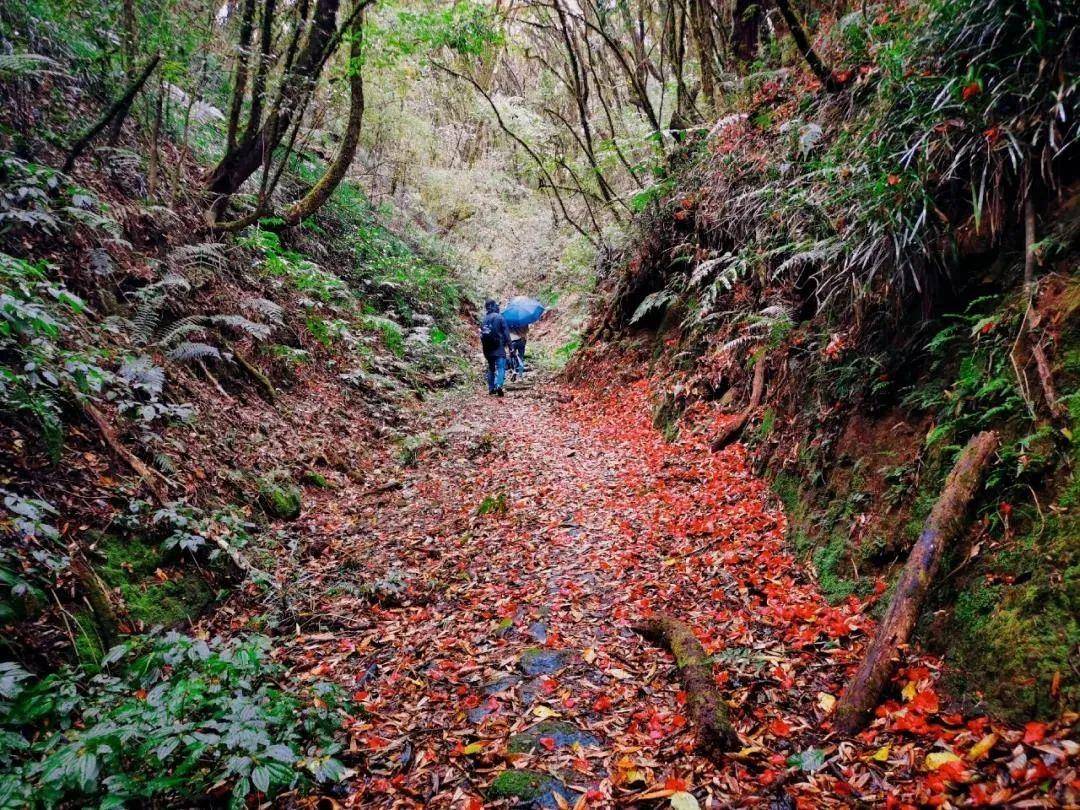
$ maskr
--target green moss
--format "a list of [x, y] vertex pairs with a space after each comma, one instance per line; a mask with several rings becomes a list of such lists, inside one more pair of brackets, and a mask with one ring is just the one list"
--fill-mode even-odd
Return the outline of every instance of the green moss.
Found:
[[96, 571], [109, 586], [116, 588], [145, 577], [150, 577], [163, 563], [163, 552], [157, 544], [147, 542], [139, 538], [122, 538], [111, 535], [102, 535], [95, 542], [95, 551], [104, 558], [104, 562], [96, 566]]
[[204, 578], [196, 572], [187, 572], [162, 581], [156, 573], [168, 564], [160, 547], [137, 538], [126, 539], [113, 536], [101, 536], [95, 544], [95, 549], [105, 560], [95, 568], [97, 572], [108, 586], [118, 590], [123, 598], [129, 618], [148, 627], [159, 625], [170, 626], [196, 618], [213, 599], [213, 592]]
[[264, 510], [271, 517], [280, 519], [291, 520], [299, 518], [302, 507], [302, 494], [299, 489], [290, 483], [281, 483], [273, 479], [264, 479], [259, 486], [259, 501]]
[[673, 442], [679, 437], [679, 420], [682, 409], [673, 397], [668, 395], [654, 407], [652, 417], [653, 426], [662, 433], [666, 441]]
[[120, 590], [132, 619], [139, 621], [147, 627], [160, 626], [168, 627], [197, 618], [213, 600], [213, 592], [205, 580], [197, 574], [186, 574], [178, 578], [154, 584], [136, 584], [121, 586]]
[[506, 799], [516, 799], [522, 802], [531, 802], [537, 800], [550, 793], [557, 792], [561, 794], [566, 794], [565, 786], [556, 779], [548, 774], [525, 770], [506, 770], [499, 774], [487, 790], [487, 798], [491, 800]]
[[317, 471], [311, 470], [304, 471], [303, 478], [304, 482], [316, 487], [326, 489], [332, 488], [332, 486], [326, 477]]
[[75, 639], [74, 650], [76, 659], [91, 675], [100, 671], [100, 662], [105, 652], [103, 643], [96, 624], [90, 612], [83, 610], [72, 615], [72, 631]]
[[758, 429], [758, 436], [763, 439], [767, 438], [772, 432], [775, 426], [776, 414], [773, 408], [767, 407], [762, 415], [761, 423]]
[[[1028, 535], [1016, 538], [1010, 547], [988, 559], [984, 567], [999, 571], [1007, 567], [1022, 584], [991, 583], [985, 575], [972, 580], [957, 596], [946, 639], [951, 662], [950, 687], [957, 693], [974, 699], [983, 698], [995, 713], [1017, 721], [1035, 716], [1053, 717], [1064, 708], [1075, 708], [1080, 702], [1080, 678], [1073, 666], [1080, 643], [1080, 509], [1075, 508], [1047, 519], [1045, 523], [1037, 520]], [[1058, 697], [1050, 694], [1056, 677], [1059, 681]], [[1061, 497], [1065, 498], [1076, 480], [1070, 480]]]
[[811, 559], [816, 570], [820, 587], [824, 596], [834, 604], [857, 592], [859, 583], [845, 575], [850, 565], [848, 557], [846, 521], [855, 510], [863, 494], [857, 491], [847, 498], [834, 499], [823, 512], [815, 512], [804, 496], [800, 479], [788, 473], [779, 473], [773, 480], [773, 490], [782, 501], [788, 520], [788, 542], [795, 554], [801, 559]]
[[841, 574], [842, 567], [846, 565], [847, 552], [846, 538], [838, 533], [833, 535], [828, 544], [814, 552], [813, 560], [822, 594], [832, 603], [840, 602], [855, 592], [855, 582]]

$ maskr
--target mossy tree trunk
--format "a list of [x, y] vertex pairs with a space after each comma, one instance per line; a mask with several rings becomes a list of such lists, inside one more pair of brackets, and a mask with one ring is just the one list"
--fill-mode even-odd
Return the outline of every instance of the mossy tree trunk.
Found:
[[986, 431], [972, 437], [950, 473], [940, 496], [934, 506], [899, 578], [888, 610], [862, 663], [842, 695], [836, 710], [837, 727], [842, 733], [850, 735], [862, 728], [895, 670], [900, 648], [908, 642], [928, 592], [939, 568], [945, 545], [955, 537], [962, 527], [967, 510], [989, 462], [998, 445], [997, 433]]
[[660, 615], [635, 626], [634, 630], [647, 639], [670, 649], [678, 666], [680, 679], [687, 694], [687, 709], [690, 719], [695, 725], [700, 746], [707, 754], [716, 755], [738, 749], [741, 745], [738, 735], [730, 721], [727, 703], [716, 688], [712, 666], [704, 649], [688, 625], [670, 616]]

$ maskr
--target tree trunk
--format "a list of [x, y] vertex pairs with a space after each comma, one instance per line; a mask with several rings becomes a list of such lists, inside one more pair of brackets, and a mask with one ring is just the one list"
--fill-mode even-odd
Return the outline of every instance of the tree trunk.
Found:
[[998, 445], [997, 433], [986, 431], [972, 437], [953, 467], [898, 580], [891, 603], [865, 658], [841, 697], [836, 709], [836, 724], [841, 733], [851, 735], [863, 727], [895, 670], [900, 648], [908, 642], [926, 596], [939, 568], [944, 548], [960, 531], [969, 506], [989, 462]]
[[715, 44], [712, 26], [712, 8], [709, 0], [689, 0], [691, 27], [698, 54], [699, 68], [701, 80], [701, 90], [708, 108], [707, 115], [712, 118], [716, 110], [716, 88]]
[[248, 67], [255, 6], [255, 0], [245, 0], [241, 18], [238, 40], [236, 68], [234, 74], [234, 88], [230, 108], [227, 129], [226, 152], [231, 151], [235, 145], [239, 126], [240, 117], [247, 88]]
[[732, 23], [732, 49], [736, 57], [744, 62], [750, 62], [756, 59], [758, 54], [759, 34], [760, 25], [763, 17], [762, 10], [762, 0], [735, 0]]
[[1037, 287], [1034, 276], [1037, 262], [1035, 247], [1037, 240], [1036, 216], [1030, 188], [1025, 199], [1024, 213], [1025, 233], [1025, 258], [1023, 283], [1025, 301], [1028, 307], [1026, 320], [1020, 329], [1026, 329], [1031, 352], [1036, 363], [1036, 367], [1045, 402], [1052, 419], [1057, 419], [1061, 415], [1049, 362], [1038, 337], [1034, 333], [1038, 327], [1041, 319], [1037, 306]]
[[776, 0], [776, 4], [798, 48], [814, 74], [828, 91], [837, 91], [843, 87], [843, 83], [837, 80], [833, 72], [821, 60], [813, 49], [802, 25], [791, 6], [789, 0]]
[[160, 61], [161, 57], [159, 52], [153, 56], [138, 77], [128, 86], [123, 95], [114, 102], [97, 122], [71, 147], [63, 167], [65, 173], [70, 172], [78, 158], [98, 134], [115, 119], [119, 117], [121, 121], [131, 107], [131, 103]]
[[670, 649], [676, 661], [681, 682], [687, 694], [687, 711], [691, 722], [695, 725], [699, 745], [703, 751], [713, 756], [739, 749], [742, 743], [730, 721], [727, 703], [716, 688], [712, 666], [704, 649], [688, 625], [670, 616], [661, 615], [635, 626], [634, 630], [645, 638]]
[[335, 33], [339, 0], [317, 0], [308, 38], [294, 66], [282, 80], [282, 87], [267, 114], [265, 120], [230, 149], [208, 175], [206, 185], [212, 196], [210, 219], [215, 222], [225, 211], [229, 199], [275, 150], [303, 106], [302, 102], [312, 90], [336, 40]]
[[161, 127], [163, 122], [166, 87], [164, 79], [162, 79], [156, 100], [150, 138], [150, 146], [148, 162], [148, 196], [152, 199], [156, 198], [159, 184], [161, 155]]
[[[352, 163], [360, 138], [364, 108], [364, 94], [361, 58], [363, 17], [362, 13], [353, 20], [353, 35], [347, 69], [350, 89], [350, 103], [348, 119], [342, 141], [334, 160], [320, 179], [303, 197], [290, 205], [280, 216], [286, 226], [293, 226], [315, 213], [326, 202], [343, 179]], [[259, 217], [270, 216], [268, 212], [257, 210], [250, 215], [218, 226], [222, 231], [237, 231], [254, 223]]]

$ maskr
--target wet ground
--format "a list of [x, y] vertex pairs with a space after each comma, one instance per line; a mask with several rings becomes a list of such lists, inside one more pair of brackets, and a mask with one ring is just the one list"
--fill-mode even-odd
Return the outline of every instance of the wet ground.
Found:
[[[571, 390], [547, 384], [512, 391], [502, 400], [467, 394], [430, 405], [415, 432], [419, 449], [404, 456], [386, 455], [355, 483], [326, 492], [302, 520], [311, 553], [302, 578], [312, 597], [300, 634], [281, 648], [299, 679], [321, 677], [343, 684], [361, 708], [349, 725], [352, 749], [344, 754], [356, 773], [334, 801], [356, 807], [577, 807], [892, 806], [976, 802], [1064, 804], [1077, 798], [1076, 746], [1058, 726], [1001, 727], [984, 717], [955, 713], [938, 693], [939, 663], [930, 657], [907, 659], [879, 717], [859, 739], [841, 742], [830, 733], [830, 711], [875, 625], [869, 614], [874, 598], [830, 605], [784, 544], [785, 517], [764, 481], [752, 475], [742, 446], [710, 453], [707, 437], [690, 434], [668, 444], [651, 425], [645, 383], [608, 391]], [[633, 633], [632, 624], [661, 610], [688, 622], [710, 654], [744, 747], [716, 760], [698, 754], [673, 658]]]

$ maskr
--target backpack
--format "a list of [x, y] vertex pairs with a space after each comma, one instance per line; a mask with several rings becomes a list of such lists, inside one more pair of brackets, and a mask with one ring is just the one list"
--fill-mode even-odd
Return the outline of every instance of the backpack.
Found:
[[480, 339], [482, 348], [486, 355], [496, 353], [501, 346], [501, 339], [495, 327], [495, 318], [490, 316], [496, 313], [492, 313], [487, 316], [485, 316], [480, 326]]

